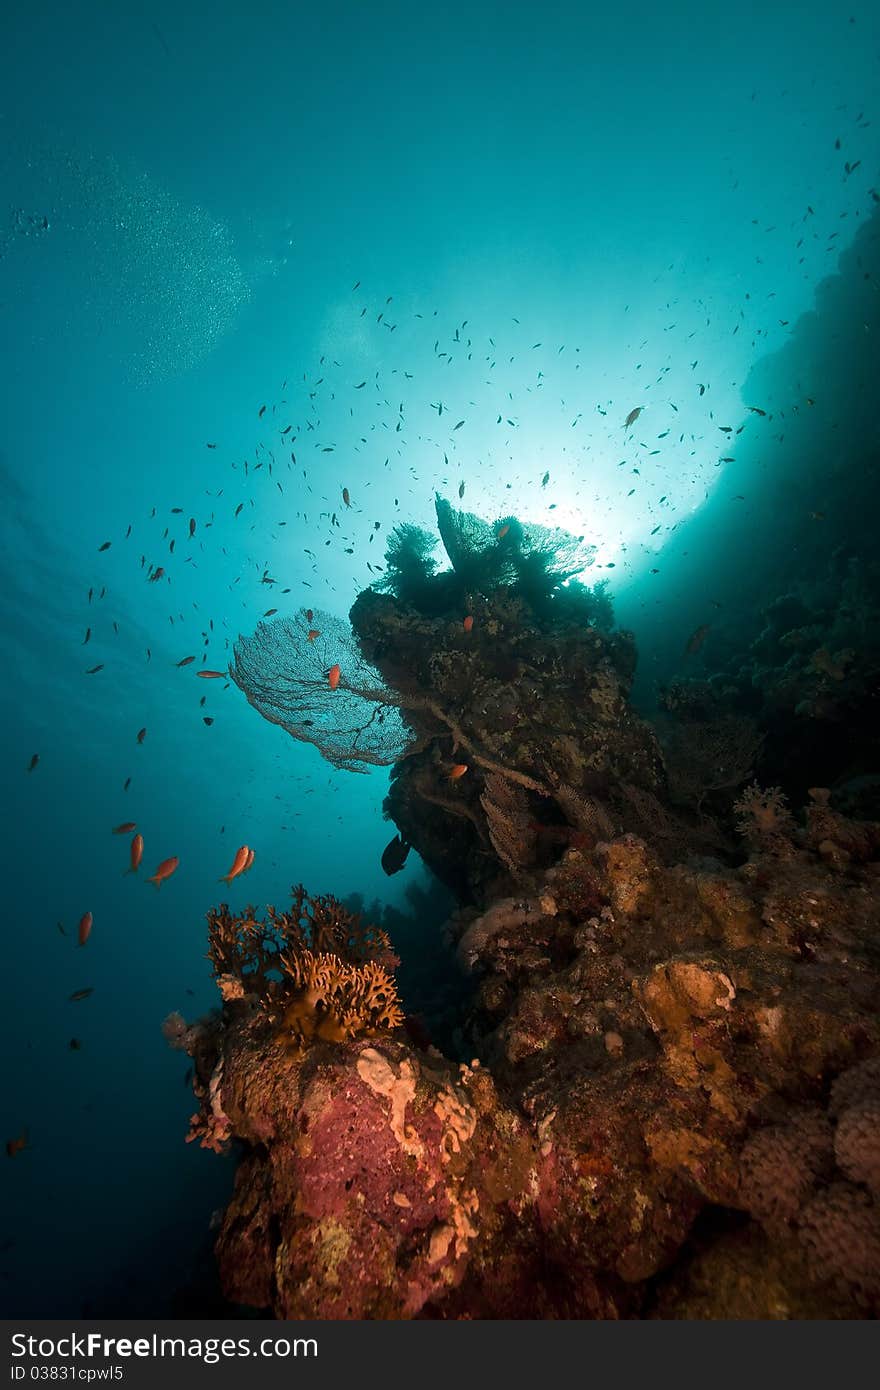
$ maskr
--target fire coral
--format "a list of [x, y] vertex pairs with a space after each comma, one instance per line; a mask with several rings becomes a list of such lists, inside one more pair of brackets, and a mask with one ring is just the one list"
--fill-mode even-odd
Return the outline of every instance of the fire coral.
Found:
[[399, 1027], [404, 1020], [392, 971], [398, 963], [386, 933], [367, 923], [331, 895], [310, 897], [302, 884], [291, 888], [292, 906], [287, 913], [270, 906], [265, 921], [257, 918], [254, 906], [234, 917], [225, 903], [209, 913], [209, 960], [225, 1003], [240, 1000], [256, 1004], [279, 1026], [278, 1041], [298, 1051], [310, 1037], [338, 1043], [357, 1034], [370, 1035]]

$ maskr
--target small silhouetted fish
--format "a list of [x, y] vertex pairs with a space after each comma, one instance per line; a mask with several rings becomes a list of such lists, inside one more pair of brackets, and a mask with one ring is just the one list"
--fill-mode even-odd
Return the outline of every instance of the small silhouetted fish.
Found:
[[210, 726], [213, 724], [214, 720], [212, 717], [207, 716], [203, 716], [203, 721], [205, 725]]
[[69, 1002], [77, 1002], [85, 999], [92, 995], [94, 991], [94, 987], [88, 987], [74, 991], [69, 997]]
[[636, 407], [629, 412], [624, 423], [624, 429], [628, 428], [637, 420], [643, 409], [643, 407]]
[[87, 644], [90, 639], [91, 633], [91, 629], [92, 628], [88, 627], [82, 644], [83, 645]]
[[103, 543], [99, 548], [99, 553], [108, 550], [112, 543], [108, 540]]
[[462, 499], [464, 495], [465, 489], [465, 482], [462, 480], [459, 485], [458, 494], [459, 498]]
[[546, 487], [550, 477], [549, 470], [543, 475], [541, 486]]
[[39, 760], [40, 755], [37, 753], [33, 754], [28, 767], [27, 770], [29, 773], [33, 771], [38, 766]]
[[147, 730], [145, 726], [138, 731], [137, 736], [137, 744], [142, 745], [146, 736]]
[[265, 612], [263, 616], [266, 617], [272, 616], [278, 612], [278, 608], [271, 608]]
[[399, 871], [403, 868], [410, 850], [410, 846], [401, 835], [397, 835], [387, 845], [381, 856], [381, 865], [386, 874], [390, 876]]
[[453, 432], [461, 428], [465, 424], [465, 420], [460, 420], [454, 427]]
[[187, 665], [191, 663], [195, 660], [195, 656], [193, 654], [182, 659], [175, 664], [179, 668]]
[[266, 405], [262, 405], [258, 413], [258, 418], [262, 418], [266, 411]]
[[103, 669], [103, 662], [91, 668], [86, 671], [86, 674], [94, 674], [98, 672]]
[[76, 1051], [81, 1050], [81, 1044], [80, 1040], [74, 1037], [70, 1039], [68, 1046], [70, 1050]]

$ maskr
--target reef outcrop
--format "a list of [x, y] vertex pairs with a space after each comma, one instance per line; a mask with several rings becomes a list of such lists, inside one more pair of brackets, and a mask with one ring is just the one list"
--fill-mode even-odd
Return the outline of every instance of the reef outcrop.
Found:
[[[849, 818], [826, 787], [812, 787], [801, 812], [776, 788], [748, 782], [762, 734], [759, 723], [717, 707], [715, 691], [682, 688], [683, 725], [706, 727], [675, 755], [627, 705], [635, 653], [629, 636], [613, 631], [604, 593], [569, 584], [573, 537], [556, 564], [544, 539], [504, 519], [491, 528], [437, 506], [452, 571], [435, 574], [427, 536], [404, 527], [391, 547], [385, 589], [360, 595], [350, 615], [359, 658], [338, 686], [357, 705], [360, 734], [348, 750], [334, 733], [330, 757], [344, 766], [368, 751], [371, 727], [393, 710], [398, 751], [386, 813], [458, 900], [445, 932], [463, 979], [459, 1015], [444, 1057], [397, 988], [395, 951], [386, 933], [331, 898], [312, 898], [298, 887], [289, 913], [210, 913], [210, 952], [223, 1008], [195, 1025], [169, 1019], [168, 1039], [192, 1054], [200, 1106], [189, 1137], [240, 1160], [216, 1247], [226, 1297], [289, 1318], [855, 1317], [880, 1313], [880, 823]], [[332, 712], [331, 697], [308, 672], [291, 676], [273, 708], [293, 718], [303, 696]], [[239, 650], [239, 682], [254, 695], [260, 645]]]

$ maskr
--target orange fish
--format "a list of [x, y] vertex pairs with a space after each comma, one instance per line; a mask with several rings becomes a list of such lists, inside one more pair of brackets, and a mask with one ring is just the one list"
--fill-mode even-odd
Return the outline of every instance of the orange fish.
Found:
[[462, 777], [468, 770], [468, 764], [458, 764], [453, 765], [449, 773], [449, 781], [455, 781]]
[[499, 540], [504, 538], [508, 533], [510, 529], [509, 523], [504, 523], [498, 530], [496, 534]]
[[710, 624], [703, 624], [695, 629], [688, 640], [685, 649], [685, 654], [694, 654], [700, 651], [703, 644], [710, 629]]
[[473, 629], [474, 619], [472, 615], [467, 615], [463, 620], [463, 628], [466, 633], [470, 632]]
[[336, 690], [339, 684], [341, 676], [341, 669], [338, 663], [332, 666], [328, 673], [328, 679], [331, 690]]
[[249, 848], [248, 853], [247, 861], [242, 872], [248, 872], [252, 866], [255, 858], [255, 851]]
[[78, 941], [81, 948], [85, 945], [90, 935], [93, 923], [93, 915], [91, 911], [87, 911], [81, 918], [78, 927]]
[[320, 631], [314, 629], [309, 629], [307, 636], [308, 642], [312, 642], [317, 639], [320, 635]]
[[162, 861], [153, 876], [149, 877], [147, 881], [154, 884], [158, 889], [162, 881], [168, 878], [175, 872], [179, 865], [179, 857], [174, 856]]
[[232, 880], [241, 874], [247, 866], [250, 852], [248, 845], [243, 845], [237, 850], [231, 867], [227, 874], [218, 880], [230, 884]]
[[136, 823], [132, 822], [125, 822], [113, 828], [112, 834], [128, 834], [136, 829]]
[[142, 745], [146, 736], [147, 731], [146, 727], [145, 727], [138, 731], [137, 738], [138, 745]]
[[130, 867], [124, 873], [136, 873], [141, 862], [144, 848], [144, 840], [142, 834], [138, 833], [132, 838], [130, 849]]
[[206, 679], [213, 679], [224, 678], [226, 674], [225, 672], [204, 669], [206, 670], [201, 670], [196, 673], [199, 678]]
[[29, 1147], [27, 1140], [27, 1131], [25, 1128], [18, 1137], [6, 1141], [6, 1153], [9, 1158], [13, 1158], [21, 1151]]

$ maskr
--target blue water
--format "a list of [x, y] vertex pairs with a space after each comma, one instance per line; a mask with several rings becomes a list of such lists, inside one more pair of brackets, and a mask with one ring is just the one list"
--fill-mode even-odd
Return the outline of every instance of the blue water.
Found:
[[[274, 606], [284, 615], [305, 606], [344, 616], [358, 591], [375, 578], [390, 525], [403, 520], [432, 527], [435, 488], [489, 519], [508, 513], [586, 533], [643, 649], [658, 641], [650, 571], [681, 560], [684, 529], [735, 485], [717, 425], [741, 422], [754, 363], [780, 351], [875, 205], [879, 18], [873, 5], [587, 6], [279, 4], [33, 4], [6, 19], [0, 65], [0, 307], [3, 317], [0, 552], [4, 666], [0, 742], [7, 814], [2, 840], [5, 937], [3, 1138], [27, 1132], [28, 1148], [0, 1163], [0, 1304], [8, 1315], [167, 1310], [202, 1267], [211, 1218], [232, 1184], [233, 1164], [183, 1143], [194, 1100], [184, 1085], [185, 1057], [164, 1047], [159, 1024], [173, 1008], [193, 1017], [218, 1003], [205, 958], [205, 913], [216, 901], [283, 903], [290, 884], [406, 906], [406, 886], [424, 875], [415, 855], [392, 881], [378, 863], [393, 828], [381, 819], [388, 770], [345, 774], [258, 717], [235, 687], [194, 678], [200, 664], [226, 669], [234, 640]], [[147, 843], [139, 875], [124, 877], [129, 841], [110, 830], [135, 820]], [[216, 883], [242, 842], [256, 848], [255, 866], [227, 891]], [[143, 879], [172, 854], [181, 867], [157, 892]], [[638, 459], [625, 444], [624, 417], [639, 405]], [[753, 436], [753, 468], [766, 467], [772, 444]], [[78, 949], [75, 924], [92, 911], [92, 938]]]

